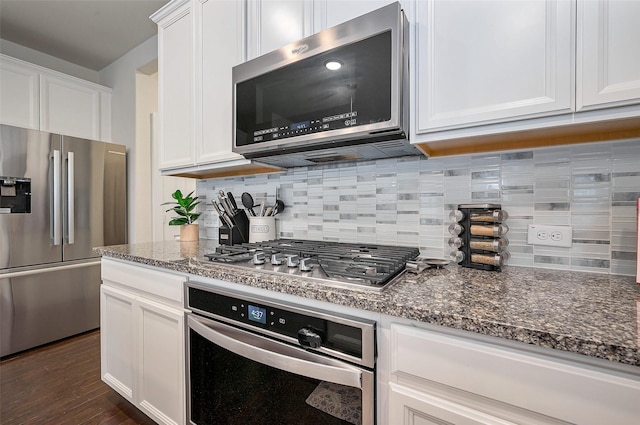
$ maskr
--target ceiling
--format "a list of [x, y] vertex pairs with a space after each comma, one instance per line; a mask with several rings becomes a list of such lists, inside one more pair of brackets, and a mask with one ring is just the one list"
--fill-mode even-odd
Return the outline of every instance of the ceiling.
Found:
[[168, 2], [168, 0], [0, 0], [0, 38], [96, 71], [99, 71], [157, 33], [157, 27], [148, 17]]

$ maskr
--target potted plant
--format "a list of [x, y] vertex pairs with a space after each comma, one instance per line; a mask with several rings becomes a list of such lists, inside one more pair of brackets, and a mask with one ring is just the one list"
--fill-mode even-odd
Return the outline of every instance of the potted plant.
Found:
[[172, 195], [172, 197], [175, 201], [166, 202], [160, 205], [173, 205], [173, 207], [166, 210], [166, 212], [172, 211], [178, 215], [172, 218], [169, 223], [169, 225], [176, 225], [180, 226], [180, 241], [190, 242], [199, 240], [199, 228], [197, 223], [195, 222], [201, 214], [193, 211], [200, 202], [198, 196], [192, 197], [193, 191], [184, 197], [180, 190], [176, 190]]

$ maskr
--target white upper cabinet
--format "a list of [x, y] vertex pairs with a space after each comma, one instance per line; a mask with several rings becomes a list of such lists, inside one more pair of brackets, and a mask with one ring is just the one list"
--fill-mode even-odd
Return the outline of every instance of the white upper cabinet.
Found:
[[175, 7], [169, 10], [164, 8], [157, 12], [158, 35], [159, 45], [158, 53], [159, 91], [158, 95], [160, 131], [158, 136], [159, 144], [159, 163], [160, 169], [168, 169], [195, 164], [195, 122], [193, 118], [194, 100], [194, 68], [193, 17], [191, 3], [187, 0], [183, 0], [169, 4]]
[[640, 102], [640, 0], [581, 0], [577, 6], [577, 32], [578, 36], [577, 65], [577, 110], [603, 106], [615, 106]]
[[572, 54], [574, 43], [572, 20], [572, 2], [560, 0], [513, 1], [509, 0], [473, 1], [419, 0], [416, 4], [416, 67], [415, 84], [417, 92], [416, 109], [417, 133], [497, 122], [535, 116], [541, 116], [572, 111]]
[[252, 59], [318, 32], [370, 12], [393, 2], [393, 0], [247, 0], [247, 59]]
[[80, 137], [96, 140], [100, 139], [100, 92], [91, 87], [80, 84], [75, 80], [67, 78], [42, 75], [40, 81], [40, 95], [42, 106], [40, 116], [40, 129], [47, 132], [69, 134]]
[[[313, 2], [314, 8], [313, 13], [314, 33], [334, 26], [370, 12], [393, 2], [393, 0], [317, 0]], [[406, 3], [403, 0], [402, 4]]]
[[0, 59], [0, 121], [4, 124], [33, 129], [39, 129], [39, 74], [36, 69], [22, 65], [10, 58], [3, 56]]
[[252, 59], [310, 35], [313, 33], [312, 24], [312, 1], [308, 0], [247, 0], [247, 59]]
[[243, 26], [243, 2], [210, 0], [200, 0], [195, 4], [199, 9], [196, 15], [198, 17], [196, 34], [200, 34], [198, 41], [200, 45], [197, 50], [202, 65], [195, 68], [202, 74], [196, 72], [199, 88], [195, 94], [200, 97], [196, 102], [199, 107], [198, 130], [202, 133], [197, 135], [196, 152], [198, 162], [202, 163], [244, 159], [242, 156], [231, 151], [233, 131], [232, 67], [244, 61], [244, 51], [242, 45], [243, 38], [240, 30]]
[[201, 178], [278, 171], [278, 168], [255, 163], [232, 151], [233, 143], [233, 102], [232, 67], [245, 59], [244, 35], [245, 3], [241, 1], [221, 0], [174, 0], [150, 17], [158, 24], [159, 100], [159, 166], [162, 174]]
[[74, 77], [6, 56], [0, 55], [0, 123], [89, 139], [107, 141], [111, 141], [111, 89]]

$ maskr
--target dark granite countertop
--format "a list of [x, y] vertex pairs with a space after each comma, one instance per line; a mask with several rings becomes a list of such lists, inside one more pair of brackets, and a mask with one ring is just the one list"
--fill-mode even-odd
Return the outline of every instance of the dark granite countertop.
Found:
[[489, 272], [459, 267], [453, 264], [441, 269], [429, 269], [418, 275], [407, 274], [395, 284], [381, 292], [323, 285], [299, 278], [270, 274], [209, 262], [203, 255], [213, 251], [218, 243], [213, 241], [202, 241], [194, 243], [174, 242], [124, 245], [94, 248], [102, 255], [185, 273], [221, 280], [385, 314], [585, 355], [640, 367], [640, 288], [632, 277], [520, 267], [506, 267], [500, 272]]

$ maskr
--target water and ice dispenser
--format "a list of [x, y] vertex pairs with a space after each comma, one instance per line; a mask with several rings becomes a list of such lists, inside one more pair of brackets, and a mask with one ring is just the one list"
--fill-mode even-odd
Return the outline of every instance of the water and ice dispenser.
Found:
[[27, 178], [18, 178], [14, 177], [0, 176], [0, 214], [31, 213], [31, 179]]

